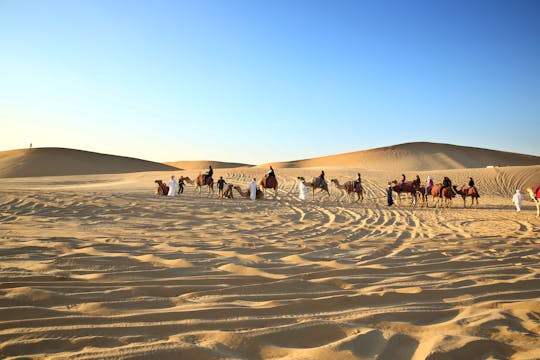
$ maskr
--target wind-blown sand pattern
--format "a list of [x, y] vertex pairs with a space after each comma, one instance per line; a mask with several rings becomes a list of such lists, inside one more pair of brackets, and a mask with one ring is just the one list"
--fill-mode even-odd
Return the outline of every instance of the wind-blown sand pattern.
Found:
[[[189, 185], [181, 197], [156, 197], [153, 179], [168, 179], [171, 172], [36, 178], [0, 179], [0, 358], [101, 359], [105, 358], [216, 359], [520, 359], [540, 359], [540, 224], [531, 201], [525, 200], [522, 213], [516, 214], [508, 197], [516, 190], [540, 181], [540, 166], [492, 169], [455, 170], [431, 172], [437, 179], [448, 174], [457, 186], [474, 176], [481, 194], [479, 209], [463, 209], [462, 199], [454, 199], [453, 208], [412, 208], [405, 199], [400, 207], [385, 207], [385, 183], [400, 174], [378, 171], [363, 171], [366, 201], [354, 204], [332, 185], [330, 197], [317, 193], [306, 202], [298, 200], [296, 176], [313, 177], [320, 169], [283, 169], [278, 171], [279, 189], [277, 197], [253, 202], [245, 199], [220, 200], [213, 196], [195, 193]], [[229, 182], [245, 187], [252, 176], [262, 177], [264, 169], [241, 168], [216, 171]], [[355, 169], [331, 169], [326, 176], [342, 181], [355, 178]], [[176, 172], [193, 178], [197, 171]]]

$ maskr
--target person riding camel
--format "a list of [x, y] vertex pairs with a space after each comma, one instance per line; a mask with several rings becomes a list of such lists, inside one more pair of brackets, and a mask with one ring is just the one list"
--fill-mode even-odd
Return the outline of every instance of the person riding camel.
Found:
[[204, 175], [204, 183], [207, 184], [208, 184], [210, 178], [212, 178], [213, 172], [212, 166], [210, 165], [209, 164], [209, 169], [207, 173], [205, 174]]
[[470, 189], [475, 187], [475, 183], [472, 177], [470, 177], [469, 180], [468, 184], [468, 188], [466, 189], [465, 190], [465, 195], [467, 195]]
[[421, 181], [419, 175], [416, 175], [416, 179], [414, 180], [413, 181], [413, 186], [415, 189], [419, 189], [420, 187]]
[[362, 185], [361, 175], [360, 173], [356, 174], [358, 175], [357, 179], [354, 182], [354, 189], [356, 190], [360, 189]]
[[428, 176], [426, 180], [425, 190], [424, 192], [424, 196], [427, 196], [431, 191], [432, 186], [433, 188], [434, 183], [433, 178], [430, 176]]
[[326, 184], [325, 177], [324, 179], [325, 174], [324, 170], [321, 170], [321, 175], [320, 173], [319, 177], [321, 180], [321, 184]]
[[406, 178], [405, 174], [402, 174], [400, 181], [399, 187], [400, 191], [401, 191], [406, 180]]
[[274, 178], [275, 178], [275, 174], [274, 170], [272, 166], [270, 166], [269, 170], [266, 177], [266, 186], [269, 187], [268, 182], [269, 179], [273, 177]]
[[452, 184], [451, 180], [447, 177], [445, 176], [443, 180], [441, 189], [439, 191], [439, 197], [443, 197], [442, 196], [443, 189], [447, 188], [451, 188]]

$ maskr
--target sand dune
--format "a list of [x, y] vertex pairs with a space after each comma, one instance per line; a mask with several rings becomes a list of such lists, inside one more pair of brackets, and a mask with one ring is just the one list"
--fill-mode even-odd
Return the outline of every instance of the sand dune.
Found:
[[[479, 209], [463, 209], [462, 199], [455, 199], [452, 208], [412, 207], [407, 200], [392, 209], [385, 206], [384, 185], [397, 171], [362, 171], [367, 195], [363, 203], [351, 203], [346, 194], [331, 185], [330, 196], [317, 193], [304, 203], [297, 196], [296, 176], [316, 176], [318, 169], [279, 169], [279, 193], [254, 202], [244, 199], [222, 200], [188, 186], [179, 198], [155, 196], [153, 179], [179, 175], [196, 176], [197, 170], [105, 175], [0, 179], [0, 358], [100, 359], [104, 358], [223, 359], [519, 359], [540, 359], [538, 341], [540, 334], [540, 224], [531, 201], [525, 201], [522, 214], [515, 213], [508, 196], [517, 187], [531, 186], [540, 180], [540, 165], [494, 169], [459, 169], [428, 172], [437, 179], [448, 174], [457, 184], [474, 175], [481, 194]], [[228, 182], [245, 186], [251, 177], [262, 177], [265, 168], [216, 169], [216, 176], [224, 176]], [[328, 178], [353, 179], [356, 169], [328, 169]]]
[[97, 153], [72, 149], [58, 148], [33, 148], [0, 152], [0, 178], [13, 177], [54, 176], [71, 175], [125, 173], [147, 171], [156, 171], [175, 170], [175, 167], [159, 163], [132, 158]]
[[457, 169], [462, 168], [482, 168], [488, 166], [517, 166], [540, 165], [540, 157], [536, 156], [470, 147], [424, 142], [415, 142], [374, 149], [320, 157], [316, 158], [284, 162], [272, 163], [275, 168], [283, 168], [334, 167], [341, 168], [346, 167], [376, 170], [390, 170], [395, 169], [420, 171], [425, 170]]
[[253, 165], [240, 163], [228, 162], [213, 161], [207, 160], [201, 160], [199, 161], [185, 161], [165, 162], [165, 164], [172, 166], [177, 168], [190, 170], [195, 169], [207, 169], [211, 165], [215, 169], [224, 169], [242, 167], [249, 167]]

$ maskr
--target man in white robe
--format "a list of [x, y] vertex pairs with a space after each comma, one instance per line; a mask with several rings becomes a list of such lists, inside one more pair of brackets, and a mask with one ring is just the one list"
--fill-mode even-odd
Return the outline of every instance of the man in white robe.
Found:
[[255, 200], [256, 198], [257, 189], [257, 185], [256, 178], [253, 178], [252, 182], [249, 184], [250, 198], [251, 200]]
[[301, 180], [299, 183], [299, 198], [302, 200], [306, 200], [308, 191], [308, 189], [305, 185], [305, 180]]
[[512, 200], [515, 205], [517, 212], [520, 212], [521, 210], [521, 206], [523, 198], [522, 194], [521, 194], [519, 189], [517, 189], [516, 192], [513, 197]]
[[176, 196], [177, 190], [177, 183], [175, 178], [173, 174], [168, 184], [169, 188], [168, 196]]

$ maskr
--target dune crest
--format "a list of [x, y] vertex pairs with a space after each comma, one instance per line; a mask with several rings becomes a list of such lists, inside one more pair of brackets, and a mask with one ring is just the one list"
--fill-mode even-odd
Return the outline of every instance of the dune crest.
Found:
[[133, 158], [98, 153], [80, 150], [61, 148], [32, 148], [0, 152], [0, 178], [51, 176], [80, 175], [89, 174], [106, 174], [129, 173], [148, 171], [164, 171], [169, 170], [173, 171], [178, 169], [172, 166], [154, 162]]
[[[314, 167], [355, 168], [375, 170], [389, 170], [396, 169], [421, 171], [426, 170], [456, 169], [465, 168], [483, 168], [489, 166], [521, 166], [540, 165], [540, 157], [536, 156], [479, 148], [427, 142], [413, 142], [367, 150], [319, 157], [315, 158], [272, 163], [275, 168], [305, 168]], [[268, 165], [263, 163], [262, 168]]]

